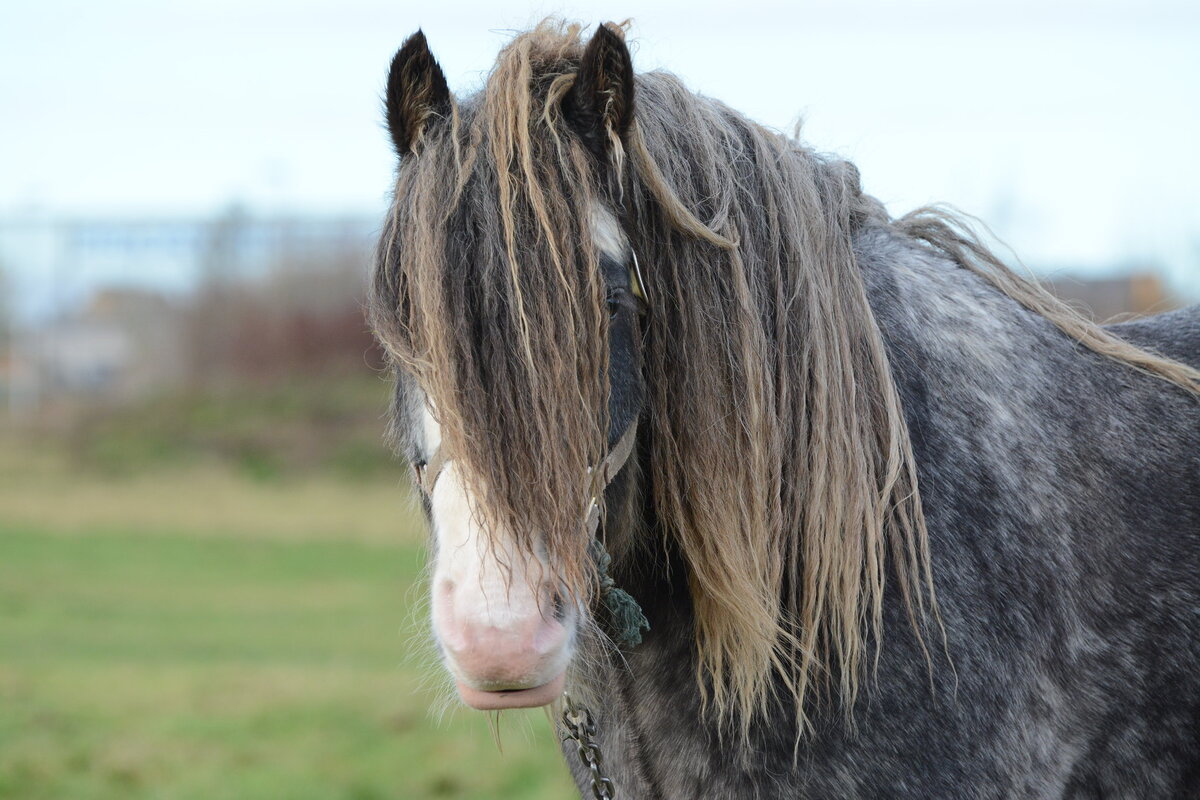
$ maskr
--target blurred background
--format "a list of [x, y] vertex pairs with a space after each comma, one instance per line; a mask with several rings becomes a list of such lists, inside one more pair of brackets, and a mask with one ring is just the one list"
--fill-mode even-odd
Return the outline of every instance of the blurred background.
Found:
[[503, 4], [273, 1], [10, 3], [0, 15], [0, 798], [552, 798], [572, 796], [548, 721], [537, 712], [494, 719], [457, 709], [427, 644], [422, 577], [425, 531], [408, 493], [406, 472], [380, 444], [389, 388], [360, 310], [366, 276], [394, 165], [380, 121], [381, 90], [390, 54], [421, 25], [458, 93], [475, 89], [510, 34], [553, 12], [588, 23], [633, 17], [631, 40], [637, 69], [665, 68], [766, 125], [789, 131], [801, 118], [807, 142], [856, 161], [867, 187], [897, 215], [925, 202], [946, 201], [982, 218], [1038, 278], [1097, 318], [1163, 310], [1200, 299], [1200, 8], [1189, 2], [880, 2]]

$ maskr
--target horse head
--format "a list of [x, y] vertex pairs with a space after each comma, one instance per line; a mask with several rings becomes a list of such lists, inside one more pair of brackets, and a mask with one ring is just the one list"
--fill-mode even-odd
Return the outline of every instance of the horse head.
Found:
[[[644, 285], [622, 221], [619, 167], [633, 112], [633, 76], [629, 52], [617, 30], [601, 25], [587, 46], [546, 79], [527, 87], [545, 119], [563, 138], [553, 141], [528, 139], [525, 96], [505, 108], [495, 96], [455, 99], [421, 31], [408, 38], [391, 63], [386, 96], [386, 122], [399, 159], [397, 199], [378, 255], [374, 324], [396, 359], [398, 377], [393, 418], [395, 437], [414, 468], [433, 533], [432, 616], [435, 641], [463, 701], [478, 709], [542, 706], [558, 698], [582, 635], [595, 627], [590, 609], [599, 589], [592, 540], [602, 519], [631, 514], [637, 498], [632, 454], [645, 395], [640, 364]], [[551, 198], [530, 189], [529, 171], [548, 169], [562, 187]]]

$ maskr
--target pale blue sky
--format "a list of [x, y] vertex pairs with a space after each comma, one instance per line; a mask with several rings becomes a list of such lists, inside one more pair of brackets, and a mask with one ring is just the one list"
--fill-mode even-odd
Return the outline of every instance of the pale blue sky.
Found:
[[49, 213], [121, 215], [211, 212], [239, 199], [253, 208], [376, 212], [384, 202], [393, 163], [379, 121], [379, 98], [388, 59], [403, 38], [422, 25], [457, 92], [477, 86], [509, 33], [553, 12], [588, 22], [631, 17], [636, 68], [670, 68], [697, 90], [721, 99], [765, 124], [786, 130], [803, 114], [806, 141], [857, 161], [867, 188], [898, 214], [922, 202], [949, 201], [988, 220], [1031, 266], [1074, 265], [1099, 268], [1121, 261], [1156, 259], [1167, 263], [1172, 281], [1200, 293], [1200, 5], [1194, 2], [860, 2], [467, 3], [275, 0], [40, 2], [8, 3], [0, 24], [0, 217], [38, 207]]

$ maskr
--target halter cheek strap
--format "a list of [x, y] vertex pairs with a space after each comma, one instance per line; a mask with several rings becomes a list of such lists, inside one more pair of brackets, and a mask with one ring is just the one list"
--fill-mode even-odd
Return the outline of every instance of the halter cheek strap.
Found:
[[593, 476], [592, 499], [588, 510], [587, 525], [589, 535], [595, 537], [598, 531], [600, 516], [599, 499], [624, 466], [632, 453], [636, 441], [637, 425], [636, 420], [629, 424], [622, 436], [597, 467], [590, 470]]
[[443, 448], [439, 447], [434, 452], [427, 462], [413, 465], [414, 474], [416, 482], [426, 495], [431, 496], [437, 481], [448, 461], [444, 454]]

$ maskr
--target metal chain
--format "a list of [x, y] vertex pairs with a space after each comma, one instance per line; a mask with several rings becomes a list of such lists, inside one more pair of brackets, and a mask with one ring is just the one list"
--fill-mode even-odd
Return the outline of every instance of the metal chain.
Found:
[[597, 729], [590, 712], [586, 707], [577, 704], [564, 692], [564, 706], [561, 719], [567, 732], [562, 741], [571, 741], [575, 742], [580, 760], [590, 771], [591, 787], [594, 800], [614, 800], [616, 794], [613, 782], [602, 773], [600, 763], [601, 759], [599, 749], [594, 739]]

